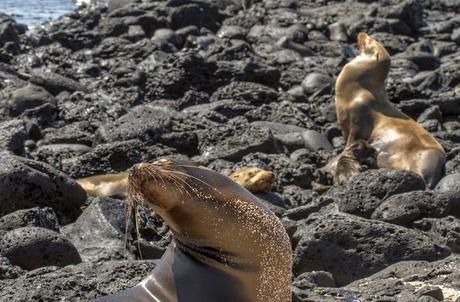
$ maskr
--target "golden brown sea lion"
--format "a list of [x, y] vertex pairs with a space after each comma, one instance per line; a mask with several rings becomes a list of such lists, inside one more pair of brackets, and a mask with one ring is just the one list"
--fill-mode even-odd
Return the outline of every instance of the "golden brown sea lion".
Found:
[[271, 191], [275, 184], [275, 177], [273, 172], [264, 170], [256, 167], [248, 167], [233, 172], [229, 177], [230, 178], [252, 193], [267, 192]]
[[232, 301], [245, 302], [284, 302], [291, 301], [291, 283], [292, 257], [290, 240], [283, 226], [273, 213], [248, 191], [226, 176], [205, 168], [183, 164], [172, 160], [160, 160], [155, 162], [137, 164], [131, 170], [129, 176], [129, 194], [133, 202], [143, 202], [154, 210], [169, 226], [173, 235], [173, 241], [150, 276], [146, 278], [137, 286], [114, 295], [101, 298], [99, 302], [144, 301], [228, 302]]
[[422, 176], [430, 187], [434, 186], [441, 176], [445, 160], [445, 153], [442, 147], [430, 133], [412, 119], [397, 109], [389, 100], [385, 90], [385, 83], [390, 67], [390, 56], [381, 43], [364, 33], [360, 33], [358, 37], [359, 55], [345, 66], [339, 75], [336, 84], [336, 95], [335, 100], [337, 116], [343, 134], [346, 140], [346, 149], [328, 167], [334, 171], [334, 181], [341, 183], [360, 171], [362, 158], [356, 157], [356, 151], [362, 148], [367, 149], [371, 146], [376, 152], [377, 166], [381, 168], [390, 168], [408, 170], [415, 172]]
[[[102, 197], [113, 196], [126, 196], [128, 192], [128, 173], [118, 173], [114, 174], [109, 174], [92, 176], [78, 179], [77, 182], [90, 196], [98, 196]], [[268, 192], [273, 189], [275, 182], [275, 177], [273, 173], [256, 167], [250, 167], [246, 168], [243, 168], [233, 172], [229, 177], [243, 187], [253, 193]]]
[[128, 190], [128, 173], [119, 173], [113, 174], [100, 175], [83, 178], [77, 180], [77, 183], [86, 191], [88, 195], [93, 196], [98, 196], [103, 197], [114, 196], [118, 195], [125, 196]]

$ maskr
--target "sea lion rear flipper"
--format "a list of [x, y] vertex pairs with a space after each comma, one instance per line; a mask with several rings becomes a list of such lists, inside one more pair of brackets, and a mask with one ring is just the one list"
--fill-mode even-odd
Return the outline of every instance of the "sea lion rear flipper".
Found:
[[445, 155], [440, 150], [435, 149], [424, 150], [421, 156], [421, 160], [419, 161], [420, 165], [417, 172], [423, 177], [426, 183], [429, 188], [433, 188], [440, 180], [443, 173], [444, 166], [445, 160]]

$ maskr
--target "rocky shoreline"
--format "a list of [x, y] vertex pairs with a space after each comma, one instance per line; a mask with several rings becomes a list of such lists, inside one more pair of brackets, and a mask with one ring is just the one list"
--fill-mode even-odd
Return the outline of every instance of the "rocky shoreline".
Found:
[[[292, 240], [294, 257], [293, 301], [460, 301], [460, 19], [460, 3], [454, 0], [358, 1], [319, 1], [271, 0], [262, 1], [204, 0], [111, 0], [107, 7], [82, 8], [31, 34], [5, 14], [0, 16], [0, 287], [1, 301], [83, 301], [133, 286], [151, 271], [171, 240], [167, 227], [147, 209], [141, 209], [138, 238], [131, 218], [126, 222], [126, 203], [114, 198], [89, 198], [76, 182], [76, 178], [125, 170], [136, 163], [161, 157], [189, 158], [227, 175], [238, 168], [254, 166], [273, 171], [278, 179], [274, 191], [257, 195], [280, 217]], [[320, 170], [345, 144], [336, 120], [334, 105], [334, 82], [343, 65], [354, 55], [356, 36], [362, 30], [384, 43], [392, 55], [392, 66], [387, 84], [388, 95], [398, 108], [416, 120], [437, 138], [447, 152], [446, 175], [434, 190], [427, 189], [422, 179], [411, 172], [388, 170], [368, 170], [341, 186], [331, 186], [331, 178]]]

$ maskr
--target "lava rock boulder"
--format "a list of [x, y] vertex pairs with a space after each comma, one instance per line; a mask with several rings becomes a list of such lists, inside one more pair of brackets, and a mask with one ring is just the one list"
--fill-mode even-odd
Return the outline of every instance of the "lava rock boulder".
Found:
[[63, 236], [56, 232], [47, 229], [36, 227], [24, 227], [10, 231], [3, 236], [0, 242], [0, 253], [10, 261], [13, 265], [17, 265], [24, 269], [31, 270], [45, 266], [64, 266], [81, 262], [80, 255], [72, 243]]

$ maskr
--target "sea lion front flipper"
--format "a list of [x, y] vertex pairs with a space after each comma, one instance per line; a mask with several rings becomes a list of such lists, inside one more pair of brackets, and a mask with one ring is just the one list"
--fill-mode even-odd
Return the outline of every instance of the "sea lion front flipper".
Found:
[[360, 173], [362, 169], [361, 165], [357, 159], [352, 156], [348, 156], [344, 154], [342, 154], [337, 161], [336, 169], [334, 174], [333, 179], [334, 184], [342, 184], [348, 181], [351, 177]]
[[337, 160], [333, 179], [335, 184], [342, 184], [344, 183], [353, 176], [359, 174], [363, 170], [362, 165], [365, 164], [368, 166], [373, 167], [376, 165], [376, 151], [367, 141], [363, 140], [358, 140], [347, 146]]

